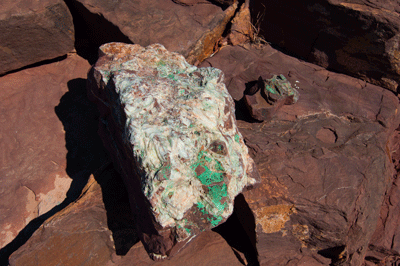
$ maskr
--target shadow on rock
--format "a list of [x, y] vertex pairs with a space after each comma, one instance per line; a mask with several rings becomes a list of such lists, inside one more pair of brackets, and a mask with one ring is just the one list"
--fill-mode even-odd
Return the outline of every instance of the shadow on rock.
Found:
[[[231, 216], [227, 220], [227, 221], [212, 230], [216, 232], [224, 238], [231, 247], [239, 261], [244, 265], [255, 266], [259, 266], [258, 255], [256, 247], [256, 234], [255, 229], [256, 229], [254, 216], [247, 203], [243, 195], [239, 194], [235, 199], [234, 206], [234, 210]], [[240, 254], [241, 252], [244, 256], [244, 259]]]
[[128, 196], [120, 176], [109, 162], [106, 151], [98, 134], [98, 123], [99, 115], [96, 106], [87, 99], [86, 83], [86, 79], [75, 79], [68, 82], [69, 91], [61, 98], [60, 103], [56, 108], [56, 112], [64, 127], [66, 139], [66, 146], [68, 151], [67, 158], [67, 173], [71, 176], [85, 170], [88, 174], [84, 181], [86, 183], [90, 174], [93, 173], [96, 180], [101, 187], [104, 205], [107, 212], [107, 224], [112, 233], [117, 255], [125, 255], [134, 244], [138, 242], [136, 234], [135, 225], [130, 208]]
[[112, 231], [117, 255], [125, 255], [132, 245], [138, 242], [129, 206], [129, 202], [126, 191], [118, 174], [113, 168], [109, 161], [102, 143], [97, 133], [98, 123], [98, 113], [96, 108], [88, 99], [86, 93], [86, 79], [73, 79], [68, 82], [68, 87], [69, 91], [60, 99], [59, 105], [55, 107], [55, 113], [63, 124], [65, 132], [66, 147], [68, 151], [66, 172], [72, 180], [71, 186], [67, 193], [64, 201], [47, 212], [29, 222], [13, 241], [0, 250], [0, 265], [8, 265], [8, 259], [11, 254], [25, 244], [37, 229], [49, 218], [63, 209], [78, 198], [86, 184], [90, 175], [94, 174], [96, 181], [100, 184], [103, 194], [103, 200], [107, 213], [107, 221], [109, 229]]
[[128, 252], [132, 246], [139, 242], [139, 239], [136, 228], [136, 224], [129, 202], [129, 197], [121, 177], [119, 173], [115, 169], [111, 163], [104, 169], [93, 175], [101, 187], [104, 205], [107, 212], [107, 226], [112, 233], [116, 254], [122, 256]]
[[81, 2], [70, 0], [64, 0], [72, 14], [75, 31], [75, 47], [78, 54], [90, 62], [90, 64], [94, 64], [98, 58], [98, 48], [103, 44], [111, 42], [120, 42], [132, 44], [132, 43], [128, 37], [124, 35], [118, 27], [114, 25], [100, 14], [92, 14]]

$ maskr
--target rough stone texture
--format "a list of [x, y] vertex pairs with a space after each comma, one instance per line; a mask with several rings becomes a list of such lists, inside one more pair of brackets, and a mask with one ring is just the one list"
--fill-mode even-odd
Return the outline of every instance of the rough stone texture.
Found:
[[[208, 1], [173, 1], [157, 0], [153, 1], [141, 0], [136, 1], [126, 0], [121, 1], [99, 0], [68, 0], [67, 3], [70, 7], [75, 17], [79, 16], [83, 16], [80, 24], [85, 26], [76, 31], [82, 31], [86, 26], [89, 30], [85, 36], [81, 35], [82, 41], [90, 46], [90, 42], [95, 42], [105, 34], [92, 14], [98, 14], [117, 27], [132, 43], [146, 46], [155, 43], [159, 43], [163, 45], [170, 51], [177, 52], [185, 56], [189, 63], [195, 63], [203, 60], [214, 52], [214, 47], [224, 31], [228, 23], [234, 14], [237, 7], [236, 2], [224, 10], [220, 7]], [[110, 38], [105, 42], [122, 42], [120, 40]], [[105, 43], [97, 43], [97, 47]]]
[[296, 103], [299, 97], [296, 83], [293, 87], [290, 82], [282, 75], [275, 75], [270, 79], [264, 80], [260, 75], [259, 79], [252, 84], [250, 83], [245, 92], [244, 99], [246, 105], [249, 110], [251, 116], [258, 121], [264, 121], [272, 119], [278, 109], [284, 105], [292, 104]]
[[251, 16], [249, 8], [248, 3], [243, 3], [233, 19], [232, 18], [231, 24], [230, 31], [227, 37], [228, 43], [232, 45], [237, 45], [242, 44], [248, 42], [254, 38], [253, 28], [251, 22]]
[[142, 242], [153, 259], [161, 259], [179, 251], [182, 246], [202, 231], [212, 228], [225, 221], [232, 213], [234, 199], [244, 188], [255, 184], [258, 173], [239, 132], [236, 127], [233, 102], [224, 85], [222, 72], [214, 68], [198, 68], [187, 63], [182, 55], [168, 52], [162, 45], [156, 44], [144, 48], [138, 45], [128, 45], [120, 43], [109, 43], [100, 47], [100, 58], [89, 74], [89, 95], [98, 106], [101, 113], [100, 134], [122, 176], [129, 192], [132, 208], [138, 217], [138, 228]]
[[[342, 265], [361, 265], [376, 227], [379, 215], [379, 210], [393, 180], [394, 171], [391, 156], [395, 147], [391, 144], [392, 136], [400, 121], [398, 116], [399, 100], [389, 91], [353, 78], [330, 72], [320, 67], [303, 62], [285, 55], [266, 45], [261, 51], [249, 46], [243, 48], [238, 46], [224, 48], [212, 58], [206, 60], [201, 66], [212, 66], [224, 70], [228, 90], [236, 101], [238, 125], [261, 174], [261, 184], [254, 189], [242, 193], [254, 215], [257, 237], [256, 247], [261, 265], [328, 265], [338, 263]], [[282, 106], [270, 122], [258, 123], [249, 123], [249, 118], [242, 100], [246, 85], [257, 80], [261, 73], [268, 74], [284, 74], [293, 85], [297, 80], [301, 97], [296, 104]], [[388, 237], [392, 236], [394, 228], [388, 231]], [[392, 211], [399, 206], [394, 201]], [[246, 221], [248, 216], [242, 215], [242, 221]], [[398, 214], [390, 212], [394, 218]]]
[[377, 263], [381, 262], [382, 265], [394, 265], [399, 264], [400, 260], [400, 183], [399, 174], [400, 166], [399, 168], [400, 158], [399, 154], [400, 148], [400, 135], [398, 130], [397, 133], [392, 141], [391, 149], [392, 155], [392, 159], [395, 165], [395, 168], [397, 172], [394, 177], [390, 188], [385, 198], [384, 203], [380, 211], [380, 219], [370, 242], [369, 249], [366, 255], [366, 262]]
[[66, 266], [85, 265], [143, 265], [147, 266], [154, 265], [241, 265], [230, 247], [220, 235], [212, 231], [208, 231], [193, 239], [190, 244], [178, 254], [168, 260], [161, 262], [157, 262], [150, 259], [143, 246], [138, 240], [131, 215], [127, 193], [120, 177], [113, 167], [109, 166], [103, 171], [96, 174], [90, 178], [79, 200], [45, 222], [26, 244], [10, 257], [10, 266], [29, 265], [54, 265], [61, 264]]
[[385, 1], [377, 0], [356, 0], [342, 1], [338, 0], [310, 1], [274, 0], [266, 2], [259, 0], [250, 1], [250, 9], [252, 13], [253, 22], [260, 30], [260, 34], [268, 41], [291, 53], [327, 68], [354, 76], [389, 89], [393, 91], [397, 90], [400, 83], [400, 55], [399, 51], [400, 31], [400, 1], [396, 0]]
[[107, 217], [103, 201], [101, 195], [101, 188], [92, 177], [84, 189], [84, 197], [75, 203], [71, 204], [63, 210], [49, 219], [39, 228], [28, 242], [11, 256], [10, 261], [10, 265], [106, 265], [114, 251], [111, 231], [107, 228]]
[[25, 70], [4, 76], [0, 78], [1, 89], [0, 102], [0, 196], [0, 247], [4, 247], [8, 243], [33, 219], [46, 213], [65, 199], [73, 178], [78, 176], [66, 172], [67, 163], [66, 158], [67, 152], [63, 125], [55, 112], [55, 108], [59, 103], [61, 96], [68, 91], [67, 82], [72, 79], [85, 76], [90, 66], [85, 60], [75, 55], [70, 55], [65, 60], [55, 63]]
[[12, 0], [2, 0], [0, 4], [0, 61], [2, 62], [0, 68], [0, 75], [12, 70], [18, 69], [25, 66], [45, 60], [52, 59], [62, 56], [73, 50], [74, 44], [74, 28], [71, 15], [64, 1], [60, 0], [27, 1], [21, 0], [16, 1]]

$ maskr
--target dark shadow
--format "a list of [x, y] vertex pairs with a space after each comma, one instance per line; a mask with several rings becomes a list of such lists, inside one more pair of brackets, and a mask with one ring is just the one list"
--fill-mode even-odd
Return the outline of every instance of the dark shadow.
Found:
[[125, 35], [121, 32], [119, 28], [106, 19], [100, 14], [95, 14], [91, 12], [82, 4], [77, 1], [71, 0], [64, 0], [72, 14], [75, 31], [75, 48], [78, 54], [79, 55], [89, 61], [90, 64], [94, 64], [98, 58], [98, 48], [103, 44], [111, 42], [120, 42], [132, 44], [132, 41]]
[[[234, 1], [232, 0], [208, 0], [208, 2], [212, 3], [214, 5], [218, 6], [224, 11], [234, 3]], [[239, 0], [239, 2], [243, 2], [245, 0]], [[238, 6], [240, 6], [239, 4]]]
[[[262, 121], [257, 120], [252, 117], [248, 108], [246, 104], [244, 96], [238, 101], [235, 100], [235, 112], [236, 120], [239, 120], [251, 123], [261, 123]], [[255, 86], [259, 82], [257, 79], [256, 81], [252, 81], [245, 83], [245, 89], [244, 94], [251, 94], [251, 93]]]
[[[86, 79], [73, 79], [68, 82], [68, 87], [69, 91], [63, 95], [58, 106], [55, 107], [55, 113], [63, 124], [65, 132], [66, 147], [68, 151], [66, 171], [72, 181], [70, 188], [67, 193], [64, 201], [47, 212], [32, 220], [17, 236], [13, 241], [0, 250], [0, 265], [8, 265], [10, 255], [26, 243], [36, 230], [49, 218], [66, 207], [71, 203], [78, 199], [91, 174], [93, 174], [100, 185], [103, 193], [103, 199], [107, 213], [107, 222], [113, 236], [117, 255], [124, 255], [130, 248], [134, 244], [138, 241], [135, 231], [126, 191], [119, 176], [112, 167], [97, 131], [98, 125], [98, 112], [94, 104], [88, 100], [86, 90]], [[110, 164], [103, 170], [106, 164]]]
[[256, 81], [250, 81], [245, 84], [245, 89], [244, 94], [247, 95], [252, 95], [256, 93], [260, 88], [259, 83], [260, 83], [259, 80], [254, 80]]
[[2, 77], [6, 75], [21, 71], [27, 69], [40, 66], [57, 62], [61, 61], [67, 58], [67, 55], [63, 55], [58, 57], [46, 60], [45, 60], [28, 65], [17, 69], [12, 70], [2, 74], [0, 74], [0, 77]]
[[68, 87], [69, 91], [63, 95], [58, 106], [55, 107], [55, 112], [62, 123], [64, 127], [65, 133], [66, 147], [68, 151], [67, 156], [67, 173], [71, 178], [78, 173], [82, 171], [86, 171], [90, 174], [100, 167], [108, 161], [107, 155], [100, 138], [97, 133], [98, 123], [98, 112], [96, 106], [88, 100], [86, 90], [86, 79], [79, 78], [68, 81]]
[[[258, 255], [256, 244], [255, 218], [243, 195], [239, 194], [235, 199], [234, 206], [234, 210], [231, 216], [227, 220], [227, 221], [212, 230], [216, 232], [222, 236], [232, 248], [237, 258], [243, 265], [254, 266], [259, 266]], [[243, 254], [248, 264], [246, 264], [244, 259], [240, 256], [239, 251]]]
[[246, 105], [244, 97], [243, 97], [238, 101], [235, 100], [235, 112], [236, 120], [239, 120], [252, 123], [259, 122], [259, 121], [251, 117], [250, 113]]
[[342, 262], [346, 260], [346, 246], [344, 245], [340, 245], [342, 246], [338, 246], [325, 249], [318, 251], [318, 254], [326, 258], [332, 259], [331, 260], [331, 266], [340, 265], [341, 265]]
[[[66, 142], [66, 147], [68, 151], [67, 158], [67, 172], [71, 177], [85, 168], [89, 173], [93, 173], [96, 180], [101, 187], [104, 205], [107, 212], [107, 224], [112, 233], [113, 238], [117, 255], [125, 255], [134, 244], [138, 242], [134, 223], [125, 186], [123, 185], [121, 177], [115, 170], [112, 164], [109, 164], [109, 159], [101, 139], [98, 134], [98, 129], [99, 113], [95, 104], [94, 104], [87, 98], [86, 79], [73, 79], [68, 82], [69, 91], [61, 98], [60, 103], [55, 109], [57, 115], [64, 126]], [[101, 168], [108, 164], [104, 169]]]
[[121, 256], [125, 255], [133, 245], [140, 241], [136, 228], [136, 223], [130, 206], [128, 194], [125, 186], [119, 173], [115, 169], [111, 162], [105, 169], [98, 174], [93, 175], [101, 187], [104, 205], [107, 212], [107, 223], [109, 230], [111, 230], [115, 248], [116, 254]]

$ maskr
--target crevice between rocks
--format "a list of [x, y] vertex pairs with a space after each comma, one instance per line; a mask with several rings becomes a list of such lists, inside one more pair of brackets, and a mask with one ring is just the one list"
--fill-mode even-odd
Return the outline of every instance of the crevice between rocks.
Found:
[[326, 258], [332, 259], [331, 260], [331, 266], [340, 265], [346, 260], [346, 246], [344, 245], [340, 245], [342, 246], [337, 246], [325, 249], [318, 251], [318, 254]]
[[103, 15], [90, 12], [84, 5], [74, 0], [64, 0], [72, 15], [75, 31], [75, 48], [78, 55], [89, 61], [89, 63], [93, 65], [98, 59], [98, 47], [106, 43], [113, 42], [121, 42], [129, 44], [134, 44], [126, 35], [124, 35], [118, 27], [106, 19]]
[[68, 56], [67, 54], [55, 58], [41, 61], [16, 69], [12, 70], [2, 74], [0, 74], [0, 77], [2, 77], [6, 75], [14, 73], [27, 69], [37, 67], [44, 65], [58, 62], [63, 60], [67, 58]]
[[256, 246], [257, 239], [256, 238], [256, 231], [255, 218], [244, 197], [243, 194], [239, 194], [235, 199], [234, 204], [234, 210], [231, 216], [222, 224], [212, 230], [223, 237], [231, 247], [235, 255], [243, 265], [254, 266], [259, 266], [258, 253]]

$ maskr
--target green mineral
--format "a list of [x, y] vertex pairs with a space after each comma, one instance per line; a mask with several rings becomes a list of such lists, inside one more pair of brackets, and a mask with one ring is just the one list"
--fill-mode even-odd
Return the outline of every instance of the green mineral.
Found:
[[[141, 191], [147, 201], [158, 231], [170, 230], [177, 242], [189, 239], [200, 232], [214, 227], [223, 222], [232, 214], [234, 198], [246, 187], [255, 183], [258, 173], [236, 125], [234, 103], [223, 82], [223, 73], [217, 68], [198, 68], [187, 63], [182, 55], [167, 51], [162, 45], [154, 44], [147, 47], [117, 43], [109, 43], [100, 47], [100, 58], [94, 69], [94, 76], [101, 89], [97, 94], [102, 104], [111, 110], [105, 113], [104, 124], [113, 135], [109, 138], [116, 143], [110, 146], [115, 148], [115, 158], [131, 158], [137, 172], [131, 174], [127, 169], [122, 177], [128, 185], [133, 178], [139, 179]], [[125, 167], [118, 160], [113, 162], [120, 165], [121, 170]], [[111, 124], [115, 124], [119, 130], [111, 129]]]
[[268, 102], [272, 103], [277, 101], [281, 99], [290, 98], [290, 103], [296, 103], [298, 100], [300, 95], [296, 88], [292, 87], [291, 83], [288, 81], [284, 75], [280, 74], [281, 75], [273, 75], [273, 77], [269, 79], [264, 80], [264, 87], [262, 91], [263, 96], [265, 97]]

